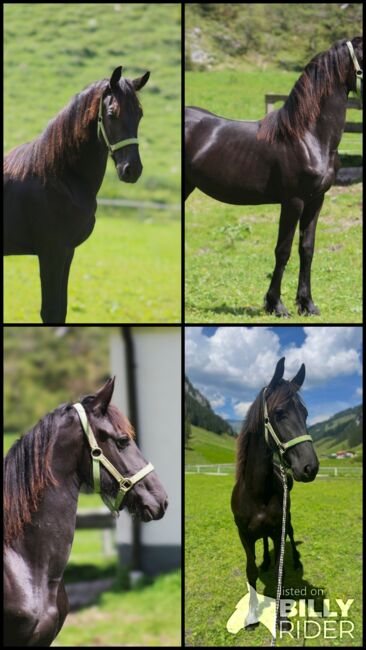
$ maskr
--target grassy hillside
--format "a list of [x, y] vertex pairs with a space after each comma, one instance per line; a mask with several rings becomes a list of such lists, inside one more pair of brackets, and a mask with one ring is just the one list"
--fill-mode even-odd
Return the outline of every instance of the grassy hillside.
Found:
[[[188, 449], [185, 449], [185, 465], [206, 464], [231, 463], [235, 463], [236, 447], [236, 438], [225, 434], [219, 435], [194, 426], [192, 426], [192, 436], [189, 441]], [[341, 440], [328, 437], [314, 444], [316, 452], [321, 463], [325, 466], [353, 466], [362, 463], [362, 444], [350, 448], [346, 440]], [[326, 458], [328, 454], [341, 449], [350, 449], [358, 453], [358, 460], [348, 459], [339, 460]]]
[[331, 43], [346, 36], [351, 37], [360, 35], [362, 20], [362, 3], [347, 4], [331, 3], [262, 3], [191, 3], [185, 5], [186, 31], [186, 66], [190, 69], [218, 68], [239, 66], [243, 69], [249, 69], [255, 66], [265, 69], [268, 64], [287, 69], [297, 69], [318, 52], [329, 47]]
[[227, 463], [231, 463], [235, 462], [235, 449], [236, 439], [229, 435], [225, 434], [219, 435], [194, 426], [191, 426], [192, 436], [189, 440], [188, 447], [185, 451], [185, 460], [186, 464], [204, 464]]

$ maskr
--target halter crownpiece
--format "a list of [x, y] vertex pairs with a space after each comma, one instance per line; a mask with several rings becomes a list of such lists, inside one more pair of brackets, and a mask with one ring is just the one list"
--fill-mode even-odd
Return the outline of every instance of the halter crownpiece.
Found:
[[278, 437], [273, 428], [269, 419], [267, 405], [265, 397], [266, 387], [263, 393], [263, 401], [264, 423], [264, 427], [265, 439], [268, 446], [269, 446], [269, 434], [271, 435], [276, 445], [281, 459], [283, 455], [287, 450], [289, 448], [298, 444], [302, 442], [308, 441], [312, 441], [310, 434], [305, 434], [292, 439], [284, 443]]
[[360, 66], [359, 64], [352, 44], [351, 41], [347, 41], [346, 44], [350, 53], [351, 58], [353, 63], [356, 75], [356, 90], [357, 94], [361, 96], [361, 80], [363, 80], [363, 71]]
[[131, 144], [139, 144], [138, 138], [130, 138], [122, 140], [114, 144], [110, 144], [103, 122], [103, 98], [104, 100], [103, 93], [100, 99], [98, 115], [98, 127], [97, 132], [98, 138], [100, 138], [101, 133], [104, 139], [106, 145], [111, 156], [112, 156], [115, 151]]
[[[84, 407], [79, 402], [72, 405], [78, 413], [83, 430], [87, 438], [91, 451], [93, 474], [94, 490], [99, 494], [110, 510], [115, 516], [119, 515], [120, 506], [125, 495], [134, 485], [154, 470], [153, 464], [149, 463], [131, 477], [123, 477], [120, 473], [106, 457], [103, 453], [97, 442], [87, 417]], [[101, 481], [100, 479], [101, 463], [119, 484], [118, 492], [116, 497], [114, 503], [106, 496], [101, 493]]]

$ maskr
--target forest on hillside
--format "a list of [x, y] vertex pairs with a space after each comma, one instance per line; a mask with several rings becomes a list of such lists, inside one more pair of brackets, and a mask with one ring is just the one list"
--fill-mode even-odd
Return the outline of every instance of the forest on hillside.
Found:
[[109, 344], [112, 328], [98, 327], [30, 327], [4, 327], [4, 431], [21, 434], [36, 423], [47, 411], [51, 411], [61, 403], [68, 402], [97, 389], [109, 376]]

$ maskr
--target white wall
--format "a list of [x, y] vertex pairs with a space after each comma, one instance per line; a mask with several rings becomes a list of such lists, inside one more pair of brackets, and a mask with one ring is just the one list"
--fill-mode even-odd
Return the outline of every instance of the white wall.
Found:
[[[181, 327], [132, 327], [135, 352], [139, 431], [139, 446], [145, 458], [153, 464], [169, 498], [169, 506], [163, 519], [141, 525], [141, 544], [146, 545], [181, 545], [181, 455], [182, 451], [181, 384]], [[111, 372], [116, 375], [116, 384], [113, 401], [128, 417], [128, 406], [125, 353], [121, 331], [116, 330], [111, 342]], [[131, 544], [131, 521], [128, 513], [122, 512], [117, 524], [117, 540], [119, 544]]]

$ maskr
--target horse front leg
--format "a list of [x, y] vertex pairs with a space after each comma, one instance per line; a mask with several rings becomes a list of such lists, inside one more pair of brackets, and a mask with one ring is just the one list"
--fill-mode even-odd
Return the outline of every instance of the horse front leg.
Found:
[[269, 551], [268, 538], [266, 535], [263, 539], [263, 561], [260, 567], [262, 571], [266, 571], [269, 569], [270, 565], [270, 558]]
[[256, 594], [256, 582], [259, 572], [255, 560], [255, 542], [251, 540], [239, 529], [238, 529], [241, 542], [246, 553], [247, 561], [246, 571], [248, 582], [254, 591], [250, 590], [249, 606], [249, 610], [244, 623], [244, 627], [252, 629], [258, 625], [258, 604]]
[[315, 240], [315, 235], [318, 217], [324, 201], [324, 194], [305, 206], [302, 216], [300, 218], [300, 227], [299, 250], [300, 263], [299, 280], [296, 301], [299, 315], [311, 315], [309, 314], [319, 315], [320, 311], [313, 303], [311, 292], [311, 266], [313, 257]]
[[64, 286], [64, 271], [67, 264], [68, 254], [66, 249], [56, 250], [51, 247], [47, 250], [39, 253], [39, 261], [42, 299], [41, 316], [43, 323], [51, 324], [52, 323], [64, 323], [66, 314], [65, 311], [66, 304], [62, 292]]
[[296, 547], [296, 543], [294, 539], [294, 534], [293, 527], [291, 523], [290, 512], [288, 515], [288, 519], [287, 530], [289, 537], [292, 549], [294, 568], [296, 569], [300, 569], [302, 568], [302, 564], [300, 560], [300, 554]]
[[304, 207], [304, 202], [298, 198], [282, 203], [277, 244], [275, 251], [276, 263], [270, 286], [265, 298], [265, 310], [270, 313], [274, 312], [276, 316], [289, 318], [290, 314], [281, 300], [281, 285], [283, 274], [291, 252], [292, 243], [296, 228]]
[[74, 253], [74, 249], [71, 249], [67, 252], [63, 272], [61, 290], [61, 299], [60, 312], [61, 318], [63, 318], [62, 322], [66, 322], [67, 309], [68, 287], [68, 282], [71, 263], [73, 259]]

